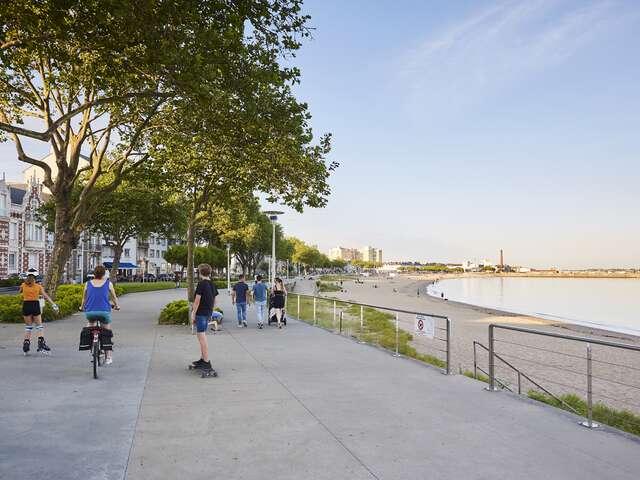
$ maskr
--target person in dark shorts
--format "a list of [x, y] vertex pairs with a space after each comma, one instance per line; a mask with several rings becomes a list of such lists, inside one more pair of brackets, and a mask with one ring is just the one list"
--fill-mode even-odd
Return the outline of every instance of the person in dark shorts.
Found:
[[194, 367], [208, 370], [212, 369], [211, 363], [209, 359], [207, 338], [206, 334], [208, 327], [209, 321], [212, 315], [218, 293], [217, 288], [210, 278], [212, 269], [210, 265], [206, 264], [199, 264], [198, 269], [201, 278], [196, 287], [191, 319], [192, 323], [196, 328], [196, 332], [201, 352], [201, 358], [192, 363]]
[[237, 313], [238, 327], [247, 327], [247, 293], [250, 287], [246, 284], [244, 275], [240, 275], [238, 283], [235, 284], [232, 289], [232, 303], [236, 305]]
[[34, 270], [30, 270], [25, 280], [20, 287], [20, 293], [23, 300], [22, 309], [25, 325], [25, 331], [23, 343], [23, 352], [26, 356], [30, 349], [31, 336], [34, 322], [36, 325], [36, 332], [38, 339], [38, 343], [37, 352], [46, 353], [50, 352], [50, 348], [46, 343], [44, 337], [44, 328], [42, 321], [40, 299], [41, 296], [51, 303], [57, 312], [58, 307], [46, 293], [42, 285], [36, 283], [36, 276], [39, 274]]
[[278, 328], [282, 328], [282, 319], [284, 314], [285, 302], [286, 297], [287, 293], [286, 289], [281, 278], [277, 277], [272, 291], [271, 302], [271, 309], [273, 310], [273, 314], [276, 316]]

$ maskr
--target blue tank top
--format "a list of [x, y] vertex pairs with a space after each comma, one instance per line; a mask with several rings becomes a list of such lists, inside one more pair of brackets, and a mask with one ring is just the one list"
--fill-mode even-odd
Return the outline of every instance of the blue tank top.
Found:
[[87, 282], [87, 298], [84, 310], [87, 312], [111, 312], [111, 305], [109, 299], [109, 280], [107, 279], [104, 284], [100, 287], [93, 286], [91, 281]]

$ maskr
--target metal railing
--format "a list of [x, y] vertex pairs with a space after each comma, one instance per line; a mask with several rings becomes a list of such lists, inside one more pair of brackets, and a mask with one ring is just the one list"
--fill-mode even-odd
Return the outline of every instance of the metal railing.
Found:
[[[393, 350], [393, 355], [397, 357], [401, 356], [400, 345], [400, 314], [415, 316], [419, 315], [434, 318], [434, 338], [426, 337], [430, 340], [444, 343], [444, 348], [439, 348], [433, 344], [424, 347], [444, 355], [444, 360], [438, 359], [445, 364], [443, 373], [451, 374], [451, 322], [449, 317], [422, 312], [403, 310], [390, 307], [355, 302], [326, 297], [295, 293], [289, 293], [287, 300], [287, 312], [289, 316], [295, 312], [297, 319], [311, 323], [316, 326], [329, 326], [331, 330], [340, 335], [347, 334], [357, 339], [359, 343], [366, 343], [374, 336], [367, 323], [367, 308], [382, 312], [390, 312], [394, 314], [393, 320], [395, 335], [393, 345], [380, 345]], [[309, 309], [310, 311], [307, 319], [303, 318], [302, 312], [301, 301], [306, 301], [305, 309]], [[295, 311], [291, 308], [292, 299], [295, 303]], [[346, 307], [357, 307], [348, 312]], [[297, 297], [294, 301], [292, 297]]]
[[[489, 385], [488, 390], [497, 391], [496, 384], [504, 385], [505, 382], [498, 380], [496, 374], [496, 359], [503, 363], [518, 374], [518, 393], [521, 393], [520, 380], [523, 376], [535, 386], [576, 413], [575, 409], [567, 405], [559, 396], [551, 394], [549, 390], [544, 388], [531, 377], [537, 376], [530, 372], [526, 376], [522, 370], [503, 358], [505, 356], [533, 365], [558, 371], [563, 375], [577, 375], [586, 377], [586, 388], [573, 385], [567, 385], [567, 381], [561, 382], [548, 376], [545, 381], [565, 388], [586, 392], [586, 422], [581, 422], [585, 427], [593, 428], [598, 426], [593, 420], [593, 379], [596, 378], [604, 384], [609, 383], [628, 388], [640, 393], [640, 386], [614, 379], [612, 375], [597, 376], [593, 374], [593, 362], [622, 369], [630, 369], [634, 371], [640, 371], [637, 367], [616, 363], [610, 360], [609, 355], [606, 360], [593, 359], [592, 345], [614, 348], [620, 351], [640, 352], [640, 345], [622, 343], [581, 336], [570, 335], [509, 325], [491, 324], [489, 328], [488, 348], [483, 346], [488, 352], [488, 369]], [[543, 347], [505, 340], [497, 339], [495, 331], [498, 329], [525, 334], [576, 342], [586, 345], [586, 356], [570, 353], [566, 347], [561, 351], [553, 351], [547, 344]], [[568, 358], [575, 364], [582, 364], [586, 367], [584, 372], [562, 365], [558, 365], [550, 360], [552, 354]], [[496, 342], [514, 345], [518, 347], [518, 355], [503, 353], [499, 355], [496, 351]], [[523, 357], [521, 352], [528, 349], [541, 351], [545, 361], [541, 361]], [[640, 406], [622, 398], [600, 394], [601, 397], [620, 403], [629, 405]], [[474, 341], [474, 369], [478, 368], [475, 358], [475, 346], [480, 344]]]

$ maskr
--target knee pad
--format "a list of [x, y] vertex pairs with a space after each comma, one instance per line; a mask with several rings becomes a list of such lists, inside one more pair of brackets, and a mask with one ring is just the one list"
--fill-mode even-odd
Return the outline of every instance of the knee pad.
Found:
[[33, 326], [31, 325], [25, 325], [25, 332], [31, 333], [33, 329]]
[[40, 324], [35, 327], [36, 329], [36, 331], [40, 332], [44, 330], [44, 325]]

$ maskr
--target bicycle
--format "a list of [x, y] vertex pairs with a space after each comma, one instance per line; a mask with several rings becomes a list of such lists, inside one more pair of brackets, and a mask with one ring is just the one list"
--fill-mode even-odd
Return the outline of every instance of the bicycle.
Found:
[[[93, 373], [94, 380], [98, 378], [98, 371], [97, 373], [98, 366], [102, 366], [105, 362], [106, 358], [106, 351], [102, 348], [101, 337], [101, 334], [103, 330], [100, 317], [90, 322], [95, 324], [88, 327], [91, 332], [92, 341], [90, 350]], [[114, 306], [114, 307], [115, 310], [120, 310]], [[84, 309], [80, 308], [81, 312]]]

